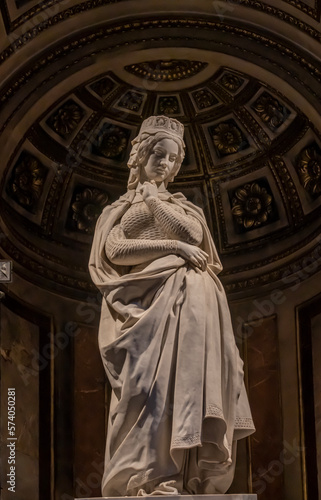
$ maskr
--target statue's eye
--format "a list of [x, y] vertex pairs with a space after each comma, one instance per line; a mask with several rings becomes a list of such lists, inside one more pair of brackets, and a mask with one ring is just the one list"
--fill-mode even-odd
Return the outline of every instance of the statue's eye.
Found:
[[159, 156], [159, 157], [163, 155], [162, 151], [160, 150], [154, 150], [154, 154], [157, 156]]
[[172, 162], [176, 161], [177, 157], [175, 154], [174, 156], [170, 156], [170, 162]]

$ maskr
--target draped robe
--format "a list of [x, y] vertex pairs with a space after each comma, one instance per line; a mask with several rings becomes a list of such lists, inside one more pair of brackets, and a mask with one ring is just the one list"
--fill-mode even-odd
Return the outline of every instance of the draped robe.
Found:
[[117, 266], [108, 261], [105, 252], [105, 242], [110, 231], [130, 206], [136, 194], [133, 190], [128, 192], [115, 203], [105, 208], [97, 223], [89, 265], [92, 279], [103, 295], [103, 299], [99, 332], [99, 346], [106, 373], [112, 388], [106, 444], [105, 469], [102, 484], [102, 496], [127, 496], [180, 493], [195, 494], [226, 493], [234, 476], [236, 441], [254, 432], [254, 428], [243, 380], [243, 364], [235, 343], [226, 296], [217, 275], [222, 267], [202, 211], [180, 194], [170, 195], [167, 191], [159, 196], [180, 206], [202, 224], [203, 240], [200, 247], [209, 254], [207, 270], [203, 272], [191, 265], [180, 256], [172, 254], [132, 267]]

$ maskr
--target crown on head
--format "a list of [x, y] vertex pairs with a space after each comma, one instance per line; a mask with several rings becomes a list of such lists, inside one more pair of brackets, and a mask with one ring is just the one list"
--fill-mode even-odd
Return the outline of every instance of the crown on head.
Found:
[[184, 125], [179, 122], [178, 120], [161, 115], [162, 116], [151, 116], [143, 121], [139, 134], [140, 135], [145, 132], [156, 133], [160, 131], [165, 131], [169, 133], [177, 136], [182, 139], [184, 134]]

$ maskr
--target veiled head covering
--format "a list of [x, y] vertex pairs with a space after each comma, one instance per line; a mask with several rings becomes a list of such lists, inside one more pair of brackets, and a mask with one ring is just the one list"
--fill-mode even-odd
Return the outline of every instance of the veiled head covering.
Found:
[[128, 183], [128, 189], [135, 189], [139, 181], [141, 168], [146, 162], [155, 144], [163, 139], [171, 139], [178, 144], [178, 156], [175, 164], [175, 168], [170, 177], [164, 181], [166, 185], [174, 179], [179, 170], [185, 155], [185, 144], [183, 140], [184, 126], [178, 120], [161, 115], [162, 116], [152, 116], [143, 121], [138, 136], [132, 142], [132, 148], [128, 162], [128, 166], [130, 169], [130, 173]]

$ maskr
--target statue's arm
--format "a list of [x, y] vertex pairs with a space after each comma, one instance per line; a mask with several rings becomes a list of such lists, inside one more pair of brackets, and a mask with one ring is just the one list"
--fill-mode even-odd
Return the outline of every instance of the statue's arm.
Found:
[[200, 222], [192, 216], [186, 214], [183, 210], [162, 201], [154, 196], [146, 198], [145, 202], [154, 215], [160, 225], [165, 231], [167, 234], [171, 234], [175, 238], [193, 245], [200, 245], [203, 237], [203, 230]]
[[140, 239], [127, 239], [120, 224], [118, 224], [110, 231], [105, 244], [105, 250], [107, 258], [113, 263], [117, 265], [131, 266], [143, 263], [147, 261], [171, 254], [178, 254], [178, 242], [175, 240], [166, 239], [162, 240]]

